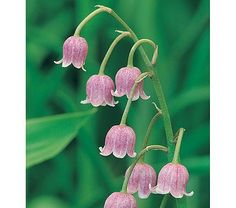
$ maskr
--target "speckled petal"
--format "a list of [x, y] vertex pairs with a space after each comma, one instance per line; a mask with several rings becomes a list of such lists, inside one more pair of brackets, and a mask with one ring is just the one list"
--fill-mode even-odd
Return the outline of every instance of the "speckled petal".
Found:
[[109, 76], [105, 75], [92, 75], [87, 82], [86, 89], [86, 93], [87, 95], [86, 100], [85, 100], [80, 103], [84, 104], [91, 103], [94, 107], [103, 106], [109, 105], [114, 107], [117, 102], [115, 102], [113, 97], [111, 93], [112, 90], [114, 90], [114, 84], [112, 80]]
[[183, 165], [179, 164], [171, 163], [167, 163], [161, 170], [158, 176], [158, 179], [157, 186], [150, 189], [154, 193], [165, 194], [170, 193], [173, 197], [178, 198], [182, 198], [184, 194], [185, 195], [188, 196], [192, 196], [194, 192], [186, 193], [186, 186], [188, 181], [189, 175], [187, 170]]
[[139, 198], [145, 199], [146, 197], [147, 199], [150, 194], [149, 185], [150, 183], [152, 187], [153, 186], [154, 186], [156, 182], [156, 173], [155, 171], [150, 165], [146, 164], [142, 164], [142, 169], [140, 171], [140, 180], [138, 190], [138, 194]]
[[[130, 176], [127, 189], [129, 191], [127, 192], [132, 194], [136, 192], [137, 192], [138, 188], [139, 180], [140, 173], [139, 175], [139, 163], [137, 163], [134, 168]], [[125, 175], [127, 175], [127, 171], [130, 169], [128, 168]]]
[[61, 64], [62, 62], [62, 67], [66, 67], [70, 65], [71, 63], [77, 68], [81, 68], [84, 70], [83, 66], [85, 62], [85, 60], [87, 56], [88, 46], [86, 41], [84, 38], [75, 36], [69, 36], [65, 41], [63, 45], [63, 56], [62, 60], [58, 61], [53, 61], [57, 64]]
[[104, 206], [104, 208], [137, 208], [136, 201], [134, 197], [131, 194], [118, 192], [113, 192], [106, 200]]
[[134, 140], [135, 135], [134, 131], [129, 127], [125, 125], [116, 125], [112, 127], [108, 132], [105, 139], [105, 146], [102, 148], [100, 148], [101, 154], [105, 156], [109, 155], [112, 152], [114, 156], [118, 158], [123, 158], [127, 154], [132, 157], [136, 155], [134, 152], [135, 138]]
[[144, 100], [146, 100], [150, 98], [150, 96], [146, 95], [143, 89], [143, 80], [139, 85], [139, 89], [138, 87], [140, 97]]
[[79, 69], [80, 68], [82, 68], [84, 71], [83, 66], [85, 62], [86, 56], [87, 58], [88, 46], [87, 41], [83, 38], [82, 37], [78, 37], [74, 42], [74, 46], [72, 52], [72, 63], [75, 67]]
[[115, 138], [115, 134], [114, 136], [113, 131], [115, 131], [114, 128], [115, 130], [116, 126], [113, 126], [107, 133], [105, 140], [105, 146], [103, 148], [101, 147], [98, 149], [102, 152], [99, 153], [104, 156], [107, 156], [111, 154], [113, 150]]

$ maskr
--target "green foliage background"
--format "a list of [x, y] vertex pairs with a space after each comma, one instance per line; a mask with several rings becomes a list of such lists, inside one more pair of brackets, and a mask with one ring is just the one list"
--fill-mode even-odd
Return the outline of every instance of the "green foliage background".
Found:
[[[102, 0], [59, 0], [55, 1], [41, 0], [27, 0], [27, 167], [27, 208], [83, 208], [102, 207], [105, 200], [110, 193], [120, 190], [125, 170], [131, 161], [128, 157], [122, 160], [112, 157], [103, 157], [99, 154], [98, 147], [103, 146], [105, 134], [111, 126], [119, 122], [126, 102], [126, 98], [119, 98], [119, 104], [114, 108], [104, 106], [95, 111], [90, 105], [81, 105], [80, 101], [85, 98], [85, 88], [87, 79], [93, 74], [97, 73], [103, 57], [110, 44], [116, 36], [115, 29], [124, 29], [113, 20], [108, 14], [101, 14], [92, 20], [83, 30], [81, 35], [87, 39], [89, 46], [89, 52], [85, 67], [87, 72], [70, 67], [64, 69], [52, 62], [61, 58], [63, 41], [72, 34], [79, 22], [94, 9], [94, 5], [103, 4], [112, 8], [130, 25], [140, 38], [149, 38], [155, 41], [159, 46], [159, 55], [156, 69], [159, 73], [169, 108], [174, 130], [184, 126], [186, 130], [181, 151], [182, 162], [190, 171], [190, 180], [188, 186], [188, 191], [194, 190], [194, 196], [187, 199], [187, 206], [193, 208], [209, 208], [209, 80], [209, 0], [174, 0], [170, 1], [158, 0], [118, 0], [114, 1]], [[148, 124], [155, 111], [150, 101], [157, 101], [150, 82], [145, 80], [145, 90], [151, 97], [149, 101], [140, 100], [132, 104], [127, 123], [135, 129], [137, 136], [136, 150], [139, 151]], [[116, 71], [121, 67], [126, 65], [128, 52], [133, 42], [127, 38], [121, 42], [115, 50], [107, 67], [107, 74], [114, 78]], [[167, 162], [165, 154], [156, 152], [149, 152], [145, 160], [153, 165], [157, 172]], [[150, 139], [150, 144], [165, 144], [165, 136], [161, 118], [155, 126]], [[139, 207], [159, 207], [163, 195], [152, 195], [146, 200], [137, 199]], [[142, 68], [143, 63], [138, 53], [134, 56], [136, 65]], [[166, 207], [174, 207], [174, 200], [170, 199]], [[150, 56], [152, 52], [150, 47], [144, 46]]]

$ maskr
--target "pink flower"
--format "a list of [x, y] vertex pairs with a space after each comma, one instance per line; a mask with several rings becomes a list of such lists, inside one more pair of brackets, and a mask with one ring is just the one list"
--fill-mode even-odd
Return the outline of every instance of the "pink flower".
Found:
[[104, 206], [104, 208], [135, 208], [137, 207], [135, 198], [130, 194], [126, 193], [118, 192], [113, 192], [106, 200]]
[[[134, 194], [132, 193], [138, 192], [139, 199], [140, 198], [148, 198], [151, 192], [148, 185], [155, 186], [157, 176], [155, 170], [149, 165], [145, 163], [137, 163], [135, 166], [129, 179], [128, 186], [128, 193]], [[127, 175], [127, 170], [126, 173]]]
[[131, 157], [135, 157], [136, 155], [135, 151], [134, 153], [134, 148], [136, 140], [136, 136], [135, 133], [131, 127], [124, 125], [116, 125], [112, 127], [108, 132], [105, 139], [105, 145], [102, 149], [102, 147], [99, 148], [100, 152], [101, 155], [106, 156], [110, 155], [112, 152], [114, 156], [118, 158], [122, 158], [127, 154]]
[[158, 176], [157, 186], [150, 188], [153, 193], [165, 194], [170, 193], [173, 197], [178, 198], [182, 198], [184, 194], [185, 195], [188, 196], [192, 196], [194, 192], [187, 193], [186, 190], [186, 186], [189, 178], [189, 174], [187, 170], [183, 165], [179, 164], [171, 163], [167, 163], [161, 170]]
[[117, 102], [115, 102], [113, 97], [111, 93], [112, 90], [114, 90], [114, 85], [113, 81], [109, 76], [105, 75], [92, 75], [87, 82], [86, 89], [86, 93], [87, 95], [86, 100], [80, 102], [83, 104], [87, 104], [90, 103], [94, 106], [96, 107], [101, 105], [104, 106], [108, 105], [114, 107]]
[[67, 38], [63, 45], [63, 58], [59, 61], [53, 61], [57, 64], [61, 64], [62, 62], [62, 67], [66, 67], [72, 64], [77, 68], [82, 68], [85, 72], [85, 70], [83, 67], [84, 63], [85, 65], [85, 61], [87, 54], [88, 50], [88, 46], [87, 42], [84, 38], [75, 36], [70, 36], [72, 37]]
[[[112, 96], [120, 97], [126, 95], [128, 99], [129, 97], [131, 92], [132, 86], [133, 86], [135, 81], [141, 73], [141, 71], [136, 67], [122, 67], [117, 73], [115, 79], [116, 87], [116, 91], [111, 93], [114, 95]], [[132, 101], [136, 100], [140, 97], [139, 96], [144, 100], [149, 99], [150, 96], [147, 96], [144, 91], [143, 88], [143, 81], [142, 81], [137, 85]]]

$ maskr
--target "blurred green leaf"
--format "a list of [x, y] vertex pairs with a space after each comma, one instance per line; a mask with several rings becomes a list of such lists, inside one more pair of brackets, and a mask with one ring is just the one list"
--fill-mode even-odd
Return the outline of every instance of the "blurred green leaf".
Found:
[[50, 196], [42, 196], [38, 197], [32, 200], [27, 207], [30, 208], [68, 208], [68, 205], [63, 201], [58, 198]]
[[80, 127], [82, 127], [85, 123], [91, 114], [95, 113], [95, 109], [86, 112], [72, 113], [65, 114], [49, 116], [45, 117], [30, 119], [27, 122], [27, 142], [26, 146], [27, 154], [27, 167], [30, 167], [53, 157], [63, 150], [76, 135]]
[[199, 102], [209, 100], [210, 95], [210, 91], [209, 86], [200, 86], [198, 87], [186, 90], [185, 91], [181, 93], [171, 101], [169, 107], [170, 105], [171, 113], [173, 114], [179, 112], [184, 108], [193, 104], [195, 104]]
[[189, 158], [185, 159], [182, 161], [183, 163], [188, 169], [190, 173], [191, 174], [195, 174], [199, 175], [204, 174], [209, 174], [210, 164], [210, 160], [209, 155], [205, 155], [207, 156], [201, 156]]

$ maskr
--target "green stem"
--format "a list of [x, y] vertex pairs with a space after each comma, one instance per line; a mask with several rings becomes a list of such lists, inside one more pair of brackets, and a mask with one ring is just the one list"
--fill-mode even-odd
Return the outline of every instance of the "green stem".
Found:
[[82, 29], [87, 23], [89, 21], [95, 16], [103, 12], [107, 12], [109, 13], [113, 10], [107, 7], [101, 7], [92, 12], [82, 21], [81, 22], [77, 27], [75, 31], [74, 35], [79, 36], [80, 36], [80, 33]]
[[122, 192], [126, 193], [127, 191], [128, 181], [134, 168], [136, 164], [143, 155], [150, 150], [160, 150], [166, 152], [169, 150], [165, 147], [161, 145], [151, 145], [149, 146], [148, 146], [139, 152], [135, 159], [131, 165], [128, 169], [125, 177], [125, 180], [124, 180], [121, 192]]
[[163, 198], [161, 203], [160, 208], [165, 208], [166, 207], [169, 196], [169, 194], [166, 194]]
[[156, 44], [152, 41], [148, 39], [141, 39], [136, 42], [135, 43], [132, 47], [129, 54], [128, 61], [128, 67], [133, 67], [133, 62], [134, 54], [136, 50], [141, 44], [146, 43], [150, 44], [154, 49], [154, 51], [152, 59], [152, 65], [155, 65], [158, 53], [158, 48]]
[[139, 82], [143, 80], [145, 78], [150, 75], [148, 72], [143, 72], [145, 73], [140, 74], [135, 81], [133, 86], [132, 86], [131, 90], [126, 106], [121, 119], [120, 125], [125, 125], [126, 123], [127, 118], [128, 114], [132, 101], [136, 88]]
[[103, 75], [105, 70], [105, 68], [109, 59], [111, 55], [113, 50], [115, 47], [119, 42], [119, 41], [125, 37], [130, 36], [130, 32], [128, 32], [118, 31], [122, 33], [121, 34], [115, 38], [115, 39], [110, 46], [100, 66], [99, 73], [99, 75]]
[[[158, 117], [160, 117], [162, 113], [161, 111], [160, 111], [156, 113], [153, 117], [150, 122], [144, 138], [142, 149], [143, 149], [147, 146], [148, 142], [151, 132], [152, 129]], [[145, 156], [144, 154], [141, 158], [142, 162], [144, 160], [144, 156]]]
[[180, 128], [179, 131], [177, 139], [177, 141], [175, 149], [173, 158], [172, 163], [178, 163], [180, 149], [183, 136], [185, 130], [184, 128]]

